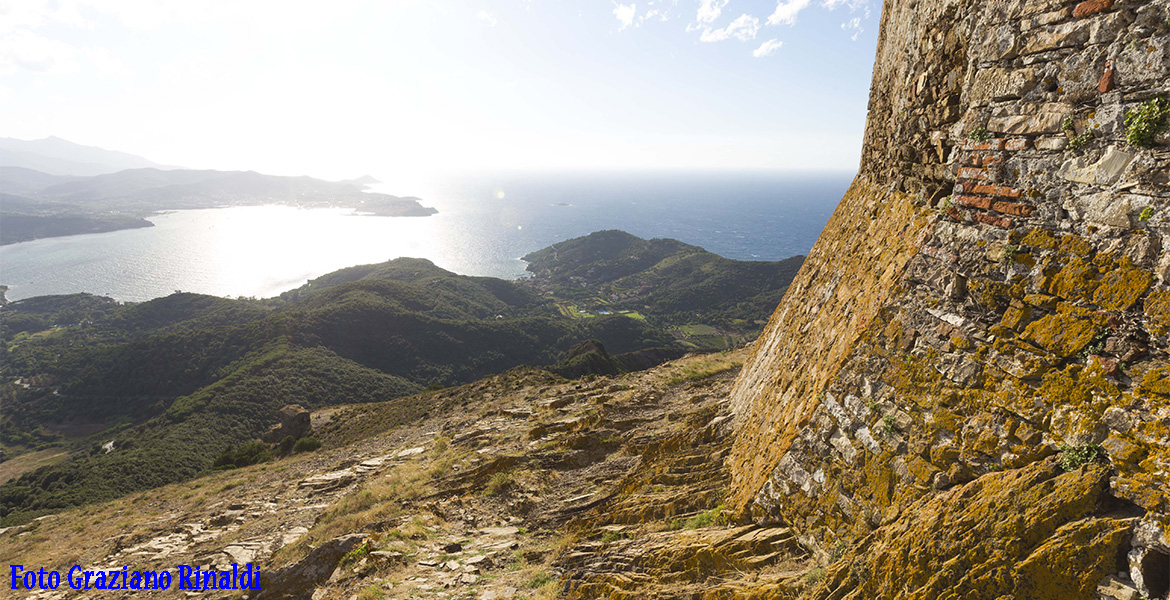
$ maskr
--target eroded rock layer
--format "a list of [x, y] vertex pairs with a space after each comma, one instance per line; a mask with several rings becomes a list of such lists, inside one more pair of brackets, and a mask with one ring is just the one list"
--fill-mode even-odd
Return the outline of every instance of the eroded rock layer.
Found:
[[[1164, 598], [1170, 497], [1170, 146], [1165, 124], [1170, 90], [1170, 1], [886, 0], [883, 12], [861, 171], [778, 308], [731, 393], [738, 431], [729, 457], [734, 505], [761, 523], [784, 522], [826, 563], [849, 556], [818, 592], [827, 597], [947, 597], [938, 582], [971, 582], [957, 597], [1085, 597], [1113, 585]], [[1100, 501], [1033, 520], [1024, 499], [1037, 486], [1066, 482]], [[979, 527], [1008, 547], [953, 553], [917, 538], [932, 531], [925, 518], [956, 536]], [[1030, 565], [1064, 556], [1076, 560], [1041, 577]], [[991, 502], [995, 524], [982, 523], [969, 505]], [[907, 569], [898, 583], [881, 581], [892, 568]], [[958, 493], [970, 518], [954, 522]], [[944, 577], [950, 567], [969, 571], [966, 579]], [[1096, 460], [1101, 466], [1076, 470], [1077, 463]], [[1013, 482], [1010, 495], [993, 481]]]

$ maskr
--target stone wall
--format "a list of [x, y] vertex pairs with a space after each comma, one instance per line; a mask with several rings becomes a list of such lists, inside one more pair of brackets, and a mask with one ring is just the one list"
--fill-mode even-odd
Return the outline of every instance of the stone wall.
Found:
[[1107, 518], [1114, 545], [1100, 544], [1097, 566], [1119, 560], [1142, 593], [1163, 593], [1170, 502], [1170, 139], [1163, 130], [1148, 146], [1128, 137], [1127, 114], [1170, 92], [1170, 0], [885, 1], [861, 169], [756, 346], [731, 395], [739, 432], [731, 454], [733, 504], [760, 521], [787, 521], [825, 561], [851, 555], [853, 577], [871, 568], [858, 549], [946, 504], [937, 498], [974, 484], [973, 494], [1023, 494], [1028, 490], [980, 484], [982, 478], [1061, 462], [1075, 448], [1090, 458], [1100, 449], [1109, 485], [1098, 505], [1038, 524], [1010, 510], [988, 512], [1013, 524], [998, 530], [1029, 542], [1000, 559], [1007, 581], [1024, 582], [1029, 557], [1063, 543], [1055, 531]]

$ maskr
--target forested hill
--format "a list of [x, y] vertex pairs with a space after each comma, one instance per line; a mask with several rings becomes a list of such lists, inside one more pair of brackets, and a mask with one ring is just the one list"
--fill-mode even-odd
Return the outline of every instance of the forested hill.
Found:
[[[230, 299], [183, 293], [131, 305], [88, 294], [28, 298], [0, 307], [0, 438], [4, 455], [0, 475], [22, 475], [0, 487], [0, 516], [9, 523], [65, 507], [189, 478], [209, 468], [213, 459], [227, 448], [253, 440], [275, 423], [282, 406], [296, 403], [307, 408], [402, 398], [396, 418], [407, 423], [430, 410], [424, 388], [464, 383], [521, 365], [559, 365], [582, 341], [597, 340], [609, 354], [630, 356], [619, 360], [599, 359], [608, 365], [643, 366], [698, 346], [718, 348], [736, 339], [705, 323], [717, 321], [698, 306], [684, 326], [662, 316], [673, 312], [644, 308], [644, 314], [614, 311], [564, 313], [566, 299], [534, 288], [531, 283], [452, 274], [423, 259], [401, 259], [332, 272], [280, 297], [266, 300]], [[753, 297], [781, 292], [788, 278], [744, 282]], [[655, 240], [649, 244], [673, 243], [736, 270], [740, 264], [676, 242]], [[711, 328], [713, 335], [691, 336], [687, 326]], [[761, 321], [773, 305], [746, 316]], [[696, 287], [708, 285], [711, 276], [694, 279]], [[565, 373], [585, 374], [577, 363]], [[52, 463], [32, 471], [18, 466]], [[675, 292], [684, 295], [686, 286], [674, 283]]]
[[803, 261], [803, 255], [780, 261], [735, 261], [672, 239], [645, 240], [621, 231], [607, 230], [559, 243], [523, 257], [534, 276], [528, 284], [554, 296], [569, 299], [594, 310], [637, 310], [675, 324], [697, 322], [740, 330], [754, 337], [766, 316], [776, 307]]

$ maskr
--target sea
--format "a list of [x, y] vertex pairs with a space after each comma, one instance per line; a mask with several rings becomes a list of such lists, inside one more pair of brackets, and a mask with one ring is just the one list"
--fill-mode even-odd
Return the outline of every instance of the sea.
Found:
[[850, 183], [852, 173], [746, 172], [618, 172], [506, 173], [447, 176], [409, 188], [389, 182], [371, 186], [370, 191], [419, 196], [422, 204], [440, 211], [429, 217], [387, 217], [354, 215], [349, 209], [301, 209], [277, 205], [170, 211], [149, 217], [154, 227], [37, 240], [0, 247], [0, 284], [8, 285], [7, 299], [15, 300], [44, 295], [86, 292], [126, 301], [143, 301], [181, 291], [228, 297], [270, 297], [304, 284], [307, 280], [344, 267], [381, 262], [400, 257], [423, 257], [454, 273], [512, 279], [526, 276], [524, 255], [564, 240], [607, 229], [619, 229], [644, 238], [673, 238], [737, 260], [777, 260], [808, 253]]

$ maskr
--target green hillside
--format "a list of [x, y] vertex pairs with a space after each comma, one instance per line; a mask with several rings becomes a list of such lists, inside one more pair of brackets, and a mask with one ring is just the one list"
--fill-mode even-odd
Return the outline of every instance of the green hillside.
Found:
[[21, 521], [62, 507], [103, 499], [192, 477], [210, 468], [215, 457], [228, 448], [254, 440], [276, 422], [279, 408], [292, 403], [312, 409], [333, 405], [400, 399], [396, 418], [406, 422], [429, 410], [423, 388], [465, 383], [521, 365], [552, 366], [565, 377], [649, 367], [695, 346], [681, 338], [670, 316], [685, 314], [701, 323], [722, 323], [732, 314], [748, 323], [762, 320], [773, 307], [729, 304], [714, 288], [749, 291], [745, 298], [778, 298], [789, 279], [769, 279], [777, 269], [722, 259], [701, 249], [668, 240], [638, 241], [611, 257], [598, 256], [591, 267], [584, 255], [572, 259], [574, 269], [597, 276], [589, 285], [609, 294], [635, 282], [673, 281], [637, 300], [647, 319], [617, 313], [578, 318], [565, 317], [560, 305], [581, 296], [551, 294], [532, 282], [457, 275], [418, 258], [347, 268], [315, 279], [300, 288], [268, 300], [231, 299], [184, 293], [130, 305], [87, 294], [30, 298], [0, 306], [0, 377], [0, 449], [4, 460], [32, 451], [56, 448], [70, 451], [70, 459], [29, 472], [0, 486], [0, 523]]

